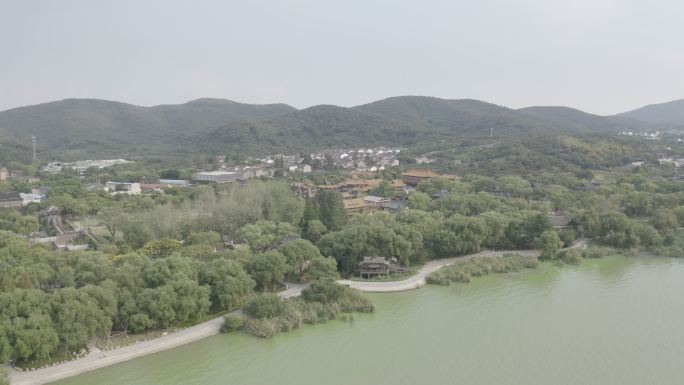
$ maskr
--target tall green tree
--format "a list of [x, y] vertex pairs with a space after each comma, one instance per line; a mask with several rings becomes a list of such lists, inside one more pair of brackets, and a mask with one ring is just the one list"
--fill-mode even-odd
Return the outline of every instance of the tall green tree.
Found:
[[555, 259], [558, 255], [559, 251], [563, 245], [563, 243], [560, 238], [557, 231], [549, 229], [543, 232], [540, 237], [537, 238], [535, 245], [541, 252], [540, 257], [542, 259]]
[[118, 206], [109, 206], [101, 208], [97, 215], [98, 219], [103, 223], [111, 235], [112, 239], [116, 239], [116, 235], [119, 229], [124, 226], [126, 219], [125, 215], [122, 208]]
[[335, 191], [325, 190], [321, 190], [317, 196], [317, 200], [320, 212], [320, 219], [327, 228], [332, 231], [340, 230], [347, 223], [347, 215], [344, 206], [341, 194]]
[[200, 282], [205, 285], [209, 286], [211, 290], [211, 296], [212, 310], [216, 311], [223, 310], [231, 310], [237, 308], [242, 305], [247, 298], [252, 294], [252, 291], [256, 284], [252, 277], [247, 274], [239, 263], [235, 261], [226, 259], [216, 259], [203, 266], [200, 272]]
[[275, 288], [278, 281], [283, 279], [285, 275], [290, 269], [286, 259], [280, 252], [271, 251], [254, 256], [247, 264], [246, 269], [252, 278], [256, 281], [257, 287], [265, 291], [270, 288]]

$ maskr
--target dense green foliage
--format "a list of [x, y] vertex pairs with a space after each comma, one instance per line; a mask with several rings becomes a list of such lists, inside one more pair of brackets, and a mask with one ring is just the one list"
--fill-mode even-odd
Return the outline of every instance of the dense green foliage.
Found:
[[[296, 226], [301, 220], [303, 206], [282, 183], [255, 183], [244, 186], [218, 190], [200, 188], [180, 202], [156, 202], [150, 197], [117, 199], [95, 196], [90, 199], [101, 199], [102, 205], [92, 209], [80, 184], [67, 178], [52, 186], [63, 200], [71, 199], [87, 207], [63, 215], [68, 218], [78, 211], [90, 214], [105, 223], [110, 242], [97, 251], [58, 253], [41, 246], [30, 247], [24, 238], [13, 233], [27, 233], [37, 228], [39, 215], [13, 210], [0, 210], [2, 227], [13, 231], [0, 231], [0, 304], [4, 310], [0, 315], [0, 360], [43, 361], [58, 352], [68, 354], [82, 348], [95, 337], [115, 332], [127, 333], [167, 327], [203, 319], [209, 312], [221, 312], [242, 307], [254, 294], [254, 289], [273, 289], [285, 276], [302, 281], [338, 277], [335, 261], [320, 254], [317, 247], [306, 240], [280, 241], [299, 231]], [[241, 237], [247, 243], [232, 250], [224, 248], [220, 233]]]
[[[511, 249], [530, 249], [536, 238], [551, 227], [545, 213], [531, 209], [529, 205], [519, 205], [515, 202], [503, 203], [499, 200], [494, 200], [499, 210], [491, 211], [487, 204], [492, 198], [487, 195], [469, 195], [454, 194], [447, 198], [431, 202], [427, 211], [409, 209], [395, 216], [387, 213], [377, 213], [371, 216], [354, 216], [342, 230], [325, 234], [318, 243], [322, 253], [336, 258], [342, 272], [351, 272], [364, 256], [396, 257], [404, 265], [417, 264], [433, 258], [443, 258], [477, 252], [484, 248]], [[459, 212], [467, 212], [471, 215], [464, 215]]]

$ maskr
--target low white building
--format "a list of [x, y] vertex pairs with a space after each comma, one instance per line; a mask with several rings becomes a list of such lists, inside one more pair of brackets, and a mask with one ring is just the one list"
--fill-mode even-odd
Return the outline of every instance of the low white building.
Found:
[[41, 203], [45, 196], [41, 194], [25, 193], [20, 193], [20, 194], [22, 201], [22, 206], [25, 206], [31, 203]]
[[126, 182], [116, 182], [110, 181], [105, 183], [104, 189], [109, 192], [113, 195], [119, 194], [130, 195], [140, 195], [142, 192], [140, 184], [136, 182], [132, 183]]

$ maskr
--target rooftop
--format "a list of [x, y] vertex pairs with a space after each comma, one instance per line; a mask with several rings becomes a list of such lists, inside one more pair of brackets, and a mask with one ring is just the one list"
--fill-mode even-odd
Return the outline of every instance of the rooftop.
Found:
[[373, 203], [380, 203], [388, 201], [388, 199], [383, 197], [373, 196], [369, 195], [363, 198], [366, 201]]
[[373, 257], [365, 256], [361, 262], [360, 261], [359, 265], [372, 264], [381, 264], [389, 266], [391, 262], [387, 261], [384, 257]]
[[234, 171], [203, 171], [205, 172], [201, 172], [195, 173], [198, 175], [214, 176], [229, 175], [233, 175], [238, 173]]
[[18, 200], [21, 201], [22, 199], [21, 195], [18, 193], [14, 192], [12, 193], [0, 193], [0, 201], [14, 201]]
[[568, 215], [551, 215], [550, 214], [549, 219], [553, 227], [565, 227], [569, 225], [572, 221], [572, 216]]
[[354, 199], [348, 199], [343, 201], [344, 207], [347, 210], [353, 209], [364, 208], [369, 207], [367, 208], [375, 207], [368, 202], [369, 201], [364, 200], [364, 198], [356, 198]]
[[421, 170], [417, 169], [411, 169], [413, 170], [408, 170], [403, 173], [404, 176], [423, 177], [437, 177], [441, 176], [441, 174], [430, 170], [428, 169]]

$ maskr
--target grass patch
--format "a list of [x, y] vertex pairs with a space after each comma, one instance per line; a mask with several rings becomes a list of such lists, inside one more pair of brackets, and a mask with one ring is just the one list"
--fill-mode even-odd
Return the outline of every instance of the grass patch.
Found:
[[595, 246], [591, 246], [586, 248], [573, 248], [559, 252], [558, 255], [558, 259], [562, 262], [567, 264], [578, 265], [584, 258], [595, 259], [616, 254], [616, 250], [610, 247]]

